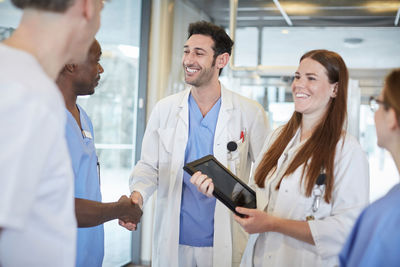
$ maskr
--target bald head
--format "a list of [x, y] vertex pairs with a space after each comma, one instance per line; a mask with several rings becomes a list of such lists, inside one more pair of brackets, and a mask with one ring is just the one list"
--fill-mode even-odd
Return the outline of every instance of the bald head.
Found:
[[12, 0], [12, 3], [17, 7], [22, 9], [26, 8], [30, 8], [49, 11], [58, 12], [63, 12], [69, 8], [75, 1], [76, 0]]

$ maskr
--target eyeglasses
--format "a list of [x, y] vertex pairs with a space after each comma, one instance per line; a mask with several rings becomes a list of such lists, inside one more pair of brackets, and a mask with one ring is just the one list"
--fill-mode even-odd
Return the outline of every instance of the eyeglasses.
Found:
[[372, 112], [376, 112], [379, 108], [379, 105], [383, 105], [386, 110], [389, 106], [387, 103], [381, 100], [380, 100], [376, 97], [371, 96], [369, 99], [369, 105], [371, 109]]

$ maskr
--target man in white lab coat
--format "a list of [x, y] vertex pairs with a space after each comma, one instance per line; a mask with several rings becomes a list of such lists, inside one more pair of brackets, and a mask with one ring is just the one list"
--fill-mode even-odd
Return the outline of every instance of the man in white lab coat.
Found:
[[[206, 266], [223, 267], [238, 266], [247, 241], [247, 234], [233, 221], [231, 211], [215, 198], [208, 198], [201, 194], [189, 180], [191, 176], [182, 170], [184, 164], [211, 153], [226, 166], [229, 166], [227, 143], [234, 140], [238, 145], [236, 153], [238, 160], [234, 163], [236, 175], [247, 184], [252, 163], [258, 155], [269, 131], [268, 121], [264, 110], [258, 103], [228, 90], [219, 82], [219, 73], [228, 63], [233, 42], [223, 29], [205, 21], [189, 24], [188, 39], [184, 45], [182, 61], [186, 83], [191, 86], [186, 90], [161, 100], [153, 110], [144, 135], [141, 158], [131, 174], [130, 185], [132, 201], [142, 206], [154, 192], [158, 190], [156, 203], [153, 247], [152, 252], [152, 266]], [[134, 229], [136, 225], [120, 223], [129, 229]]]

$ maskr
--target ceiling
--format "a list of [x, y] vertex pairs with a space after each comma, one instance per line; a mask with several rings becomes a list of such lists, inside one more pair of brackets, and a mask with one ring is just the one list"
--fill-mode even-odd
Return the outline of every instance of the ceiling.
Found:
[[[304, 27], [308, 26], [319, 27], [341, 27], [345, 26], [356, 27], [391, 27], [395, 26], [396, 16], [400, 8], [400, 0], [312, 0], [314, 1], [306, 0], [238, 0], [237, 27], [259, 26], [280, 27], [289, 25], [274, 2], [277, 2], [288, 16], [294, 27]], [[214, 23], [227, 27], [229, 26], [229, 12], [230, 0], [187, 0], [210, 16]]]
[[[383, 84], [383, 78], [391, 68], [400, 67], [400, 25], [398, 16], [400, 15], [400, 0], [384, 0], [378, 1], [363, 0], [238, 0], [235, 47], [235, 66], [244, 66], [244, 71], [235, 71], [235, 76], [240, 76], [243, 84], [251, 85], [276, 83], [290, 88], [290, 79], [285, 79], [295, 71], [285, 67], [280, 75], [279, 72], [285, 65], [295, 69], [302, 54], [307, 51], [314, 49], [326, 49], [338, 52], [344, 59], [350, 70], [351, 78], [358, 80], [363, 95], [370, 95], [379, 92]], [[230, 11], [230, 0], [185, 0], [209, 16], [214, 23], [229, 29]], [[261, 67], [253, 72], [245, 66], [256, 66]], [[282, 7], [282, 12], [278, 9], [278, 5]], [[286, 14], [289, 19], [284, 19]]]
[[[307, 0], [238, 0], [237, 26], [238, 30], [235, 42], [236, 58], [235, 63], [239, 66], [254, 66], [258, 65], [271, 66], [279, 70], [276, 66], [287, 66], [296, 67], [300, 56], [306, 51], [319, 48], [329, 49], [338, 52], [344, 59], [350, 70], [351, 77], [359, 81], [365, 95], [380, 91], [385, 74], [392, 68], [400, 67], [400, 23], [395, 27], [396, 18], [399, 14], [400, 0], [395, 1], [385, 0], [377, 1], [363, 0]], [[230, 8], [230, 0], [174, 0], [178, 2], [186, 2], [207, 14], [214, 23], [229, 28]], [[290, 84], [285, 78], [292, 75], [293, 69], [284, 69], [283, 74], [277, 75], [268, 70], [252, 72], [253, 71], [236, 72], [235, 75], [241, 76], [244, 84], [271, 83], [274, 76], [280, 76], [279, 83]], [[6, 37], [7, 33], [1, 27], [17, 27], [21, 11], [13, 7], [9, 0], [0, 0], [0, 36]], [[101, 27], [120, 28], [130, 24], [123, 20], [119, 25], [116, 21], [108, 21], [104, 19]], [[289, 18], [292, 26], [286, 21], [274, 2], [278, 2]], [[253, 75], [262, 79], [253, 79]], [[116, 0], [112, 3], [117, 4], [120, 0]], [[247, 27], [257, 27], [252, 29]]]

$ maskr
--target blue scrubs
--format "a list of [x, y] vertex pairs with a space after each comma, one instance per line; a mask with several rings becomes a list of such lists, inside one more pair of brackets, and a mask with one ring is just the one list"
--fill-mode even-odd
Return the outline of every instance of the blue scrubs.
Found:
[[349, 266], [378, 267], [382, 266], [389, 267], [400, 266], [400, 207], [400, 185], [398, 184], [391, 189], [386, 195], [369, 206], [364, 210], [358, 219], [344, 247], [339, 256], [341, 266]]
[[[98, 166], [98, 161], [95, 149], [93, 135], [93, 127], [91, 122], [85, 111], [78, 105], [80, 112], [80, 118], [83, 132], [79, 127], [71, 113], [67, 110], [66, 138], [71, 158], [75, 180], [75, 197], [85, 199], [101, 202], [100, 181]], [[76, 266], [95, 267], [102, 265], [104, 253], [104, 232], [103, 225], [86, 228], [78, 228], [77, 245], [77, 251]]]
[[[198, 191], [196, 187], [189, 181], [191, 177], [188, 173], [184, 172], [183, 179], [180, 219], [180, 227], [179, 244], [197, 247], [213, 247], [214, 222], [215, 198], [209, 198]], [[189, 128], [188, 141], [185, 153], [185, 164], [192, 161], [213, 153], [214, 136], [220, 108], [221, 104], [220, 98], [204, 118], [196, 102], [190, 93], [188, 101], [189, 107]]]

